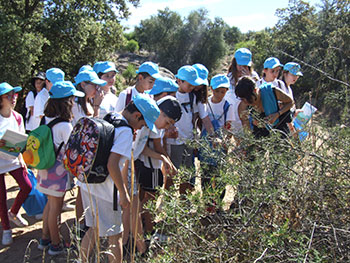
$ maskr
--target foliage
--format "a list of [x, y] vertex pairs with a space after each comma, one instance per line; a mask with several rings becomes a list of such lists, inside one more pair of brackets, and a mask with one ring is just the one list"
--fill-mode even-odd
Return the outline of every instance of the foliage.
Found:
[[128, 52], [135, 53], [139, 50], [139, 46], [137, 41], [133, 39], [132, 39], [128, 41], [125, 48]]
[[[227, 142], [231, 151], [224, 159], [218, 161], [218, 170], [211, 170], [211, 176], [216, 175], [214, 186], [202, 192], [195, 191], [181, 198], [174, 198], [176, 191], [175, 187], [163, 192], [162, 213], [153, 206], [156, 216], [162, 220], [156, 224], [158, 231], [170, 236], [167, 243], [156, 243], [157, 248], [149, 262], [257, 262], [258, 258], [263, 262], [347, 262], [350, 258], [349, 224], [350, 220], [349, 200], [350, 172], [348, 164], [350, 158], [349, 149], [350, 130], [336, 127], [329, 129], [323, 128], [318, 130], [314, 129], [311, 137], [300, 145], [295, 142], [282, 139], [278, 135], [257, 140], [248, 136], [241, 138], [241, 147], [237, 149], [234, 144]], [[233, 201], [229, 210], [223, 210], [220, 195], [227, 185], [232, 186], [234, 193]], [[187, 180], [193, 173], [189, 171], [183, 171], [175, 179], [178, 183]], [[207, 212], [209, 204], [216, 205], [217, 213]], [[198, 142], [202, 148], [204, 142]]]
[[226, 45], [224, 35], [227, 25], [221, 19], [217, 19], [213, 22], [209, 20], [207, 10], [201, 9], [191, 12], [186, 19], [182, 20], [179, 14], [166, 8], [165, 10], [160, 10], [156, 16], [153, 16], [149, 19], [143, 20], [139, 26], [135, 28], [135, 34], [141, 48], [146, 49], [155, 53], [160, 64], [175, 73], [180, 66], [188, 64], [201, 63], [207, 66], [208, 70], [213, 70], [220, 60], [226, 53]]
[[13, 85], [28, 87], [30, 78], [34, 71], [40, 70], [44, 71], [53, 66], [62, 68], [65, 72], [67, 79], [72, 79], [82, 64], [91, 64], [98, 60], [107, 59], [112, 52], [120, 47], [124, 42], [122, 35], [122, 28], [119, 23], [120, 19], [126, 18], [129, 14], [126, 3], [138, 4], [139, 0], [107, 0], [91, 1], [83, 0], [45, 1], [31, 0], [27, 1], [21, 0], [10, 1], [0, 0], [0, 11], [1, 43], [4, 48], [0, 53], [0, 61], [9, 61], [1, 65], [0, 78], [9, 82]]
[[124, 71], [122, 72], [122, 76], [123, 76], [125, 80], [127, 85], [131, 85], [133, 83], [136, 76], [136, 67], [132, 64], [128, 64], [128, 65]]

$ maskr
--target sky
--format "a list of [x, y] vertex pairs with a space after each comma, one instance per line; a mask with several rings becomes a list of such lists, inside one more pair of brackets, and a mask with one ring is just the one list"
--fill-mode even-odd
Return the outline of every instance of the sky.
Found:
[[[186, 17], [192, 11], [201, 8], [206, 8], [209, 12], [209, 17], [213, 20], [214, 17], [220, 17], [230, 26], [236, 26], [244, 33], [251, 31], [258, 31], [268, 27], [273, 27], [279, 19], [275, 15], [276, 9], [288, 7], [288, 0], [204, 0], [140, 0], [140, 5], [138, 8], [130, 7], [131, 15], [127, 21], [123, 20], [122, 25], [129, 27], [130, 31], [141, 22], [141, 20], [147, 19], [158, 13], [158, 10], [164, 10], [167, 6], [172, 11], [179, 13], [182, 17]], [[314, 6], [321, 3], [321, 0], [304, 0]]]

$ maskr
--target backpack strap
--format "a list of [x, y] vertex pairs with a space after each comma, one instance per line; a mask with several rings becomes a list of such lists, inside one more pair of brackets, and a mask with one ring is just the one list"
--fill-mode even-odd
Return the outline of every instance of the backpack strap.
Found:
[[127, 106], [131, 100], [132, 98], [132, 88], [130, 87], [128, 88], [127, 89], [127, 94], [125, 102], [125, 106]]
[[[54, 141], [53, 136], [52, 127], [61, 122], [67, 122], [67, 120], [60, 118], [59, 117], [54, 119], [47, 124], [46, 124], [45, 117], [46, 116], [43, 116], [40, 122], [40, 125], [46, 125], [50, 128], [51, 131], [52, 141]], [[60, 152], [60, 151], [64, 144], [63, 140], [55, 152], [55, 156], [57, 157], [57, 156]]]
[[224, 114], [223, 112], [224, 116], [224, 124], [225, 124], [227, 119], [227, 115], [229, 108], [231, 105], [227, 100], [225, 100], [224, 107], [223, 106]]
[[16, 120], [19, 127], [20, 127], [22, 123], [22, 119], [20, 115], [16, 111], [12, 110], [12, 113]]
[[189, 94], [190, 105], [192, 113], [193, 113], [193, 110], [194, 106], [193, 108], [194, 98], [194, 94], [195, 93], [191, 92]]

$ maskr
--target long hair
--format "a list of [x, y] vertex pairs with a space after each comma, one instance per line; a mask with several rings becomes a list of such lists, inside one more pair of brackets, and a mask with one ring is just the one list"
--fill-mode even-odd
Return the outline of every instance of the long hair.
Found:
[[245, 99], [250, 103], [252, 103], [254, 102], [253, 98], [257, 98], [256, 94], [254, 92], [256, 87], [256, 83], [255, 82], [251, 77], [243, 76], [244, 77], [240, 78], [235, 88], [235, 92], [237, 97]]
[[55, 99], [50, 98], [47, 103], [44, 111], [44, 115], [47, 117], [59, 117], [67, 121], [70, 121], [73, 117], [72, 111], [73, 103], [73, 96], [63, 98]]
[[[235, 57], [234, 57], [228, 69], [228, 75], [230, 72], [231, 83], [237, 84], [239, 77], [239, 73], [237, 69], [237, 62]], [[252, 74], [253, 68], [250, 66], [248, 66], [250, 73], [251, 74]]]
[[[80, 105], [85, 115], [88, 116], [93, 115], [88, 111], [87, 104], [88, 103], [92, 104], [91, 103], [90, 99], [88, 99], [88, 102], [87, 102], [85, 97], [77, 97], [77, 104]], [[78, 85], [77, 83], [76, 89], [85, 93], [84, 89], [82, 87], [80, 82]]]
[[196, 103], [197, 105], [200, 101], [202, 104], [206, 104], [208, 101], [208, 89], [206, 85], [201, 85], [201, 88], [198, 90], [197, 91], [195, 90], [192, 91], [196, 97]]

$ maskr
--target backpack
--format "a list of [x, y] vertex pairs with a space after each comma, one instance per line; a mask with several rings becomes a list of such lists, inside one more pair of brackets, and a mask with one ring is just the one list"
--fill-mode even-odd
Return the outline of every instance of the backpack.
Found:
[[27, 165], [39, 170], [46, 169], [53, 167], [56, 161], [58, 153], [59, 153], [64, 143], [63, 141], [56, 151], [53, 141], [53, 137], [52, 130], [53, 126], [61, 122], [68, 122], [61, 118], [56, 118], [45, 125], [45, 116], [41, 120], [39, 127], [30, 132], [27, 140], [25, 152], [23, 154], [23, 158]]
[[115, 128], [122, 127], [129, 127], [133, 132], [133, 129], [126, 122], [116, 115], [112, 113], [108, 113], [103, 120], [98, 118], [88, 118], [86, 117], [80, 118], [73, 128], [70, 136], [65, 148], [65, 152], [63, 158], [63, 163], [65, 168], [80, 181], [86, 183], [100, 183], [104, 182], [109, 174], [107, 166], [110, 151], [113, 145]]
[[[217, 119], [214, 118], [211, 122], [213, 126], [214, 130], [215, 131], [219, 130], [220, 126], [219, 121], [223, 116], [224, 118], [224, 124], [226, 123], [227, 115], [230, 105], [230, 104], [226, 99], [223, 108], [223, 112], [219, 118]], [[204, 129], [201, 134], [203, 138], [204, 137], [207, 136], [207, 132], [206, 129]], [[208, 103], [209, 108], [213, 116], [214, 116], [214, 114], [212, 109], [210, 105], [210, 103]]]

